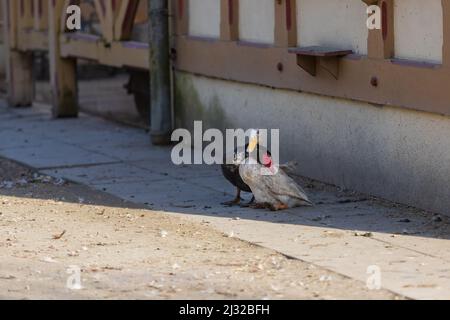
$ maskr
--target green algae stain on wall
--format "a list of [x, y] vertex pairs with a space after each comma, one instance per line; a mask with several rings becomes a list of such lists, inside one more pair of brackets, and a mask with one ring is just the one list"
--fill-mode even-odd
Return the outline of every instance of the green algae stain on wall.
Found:
[[223, 131], [227, 128], [228, 123], [226, 115], [217, 95], [213, 95], [207, 98], [209, 100], [205, 103], [201, 98], [193, 82], [192, 76], [179, 72], [175, 76], [175, 126], [178, 128], [185, 128], [189, 130], [193, 130], [194, 121], [203, 121], [204, 129], [212, 128], [216, 128]]

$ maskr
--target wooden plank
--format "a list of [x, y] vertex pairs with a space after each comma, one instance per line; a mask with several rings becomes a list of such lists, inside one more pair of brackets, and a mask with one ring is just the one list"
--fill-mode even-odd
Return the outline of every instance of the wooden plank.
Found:
[[35, 2], [34, 3], [33, 9], [34, 9], [33, 15], [34, 25], [34, 29], [37, 30], [44, 30], [48, 29], [48, 9], [47, 0], [31, 0]]
[[[447, 87], [450, 82], [450, 67], [437, 64], [401, 64], [389, 59], [376, 59], [358, 55], [349, 55], [339, 59], [339, 80], [324, 72], [318, 73], [316, 77], [312, 77], [298, 67], [296, 55], [289, 53], [286, 48], [276, 47], [268, 47], [246, 46], [241, 43], [225, 41], [207, 41], [190, 37], [177, 37], [176, 48], [177, 52], [176, 69], [182, 71], [220, 79], [266, 86], [281, 89], [287, 89], [384, 105], [395, 106], [447, 115], [450, 115], [450, 92]], [[284, 66], [281, 74], [277, 66], [280, 62]]]
[[344, 50], [320, 46], [312, 46], [308, 47], [292, 48], [287, 51], [297, 55], [297, 64], [304, 70], [308, 73], [313, 76], [317, 76], [317, 65], [324, 69], [336, 79], [338, 79], [339, 75], [339, 58], [347, 55], [352, 54], [352, 50]]
[[226, 41], [234, 41], [238, 40], [239, 36], [239, 4], [238, 0], [221, 0], [221, 29], [220, 36], [221, 40]]
[[38, 31], [31, 29], [26, 29], [20, 31], [18, 36], [19, 40], [17, 47], [18, 50], [23, 51], [48, 51], [48, 34], [47, 30], [42, 31]]
[[[368, 57], [376, 59], [391, 59], [394, 55], [394, 4], [393, 0], [381, 0], [376, 3], [381, 9], [382, 19], [382, 25], [380, 30], [375, 29], [373, 30], [369, 30], [368, 43]], [[368, 1], [368, 3], [374, 4], [373, 1]]]
[[275, 6], [275, 45], [281, 47], [288, 47], [297, 46], [297, 10], [296, 8], [297, 4], [297, 0], [274, 0]]
[[[101, 64], [116, 67], [131, 67], [145, 70], [149, 70], [148, 52], [149, 48], [148, 44], [134, 41], [113, 41], [109, 47], [105, 47], [100, 37], [77, 33], [71, 33], [67, 34], [61, 35], [61, 55], [64, 57], [81, 58], [95, 61]], [[128, 58], [132, 55], [133, 59]]]
[[80, 5], [81, 1], [82, 0], [65, 0], [61, 14], [60, 24], [60, 28], [61, 32], [68, 31], [67, 28], [67, 21], [68, 17], [67, 8], [71, 5]]
[[23, 52], [15, 50], [11, 50], [6, 54], [7, 58], [6, 68], [7, 70], [8, 96], [8, 104], [13, 107], [22, 107], [31, 106], [34, 98], [33, 65], [32, 53], [27, 52]]
[[114, 29], [114, 39], [119, 41], [124, 40], [130, 40], [137, 11], [139, 4], [139, 0], [121, 0], [116, 11], [116, 15]]
[[53, 116], [57, 118], [64, 117], [76, 117], [78, 114], [78, 97], [76, 72], [77, 66], [76, 59], [61, 57], [61, 50], [59, 41], [60, 35], [63, 30], [61, 24], [61, 17], [65, 8], [65, 0], [53, 0], [48, 2], [49, 8], [49, 51], [50, 73], [50, 79], [52, 94], [52, 110]]
[[114, 18], [113, 5], [112, 0], [94, 0], [96, 11], [99, 18], [103, 38], [106, 43], [111, 43], [114, 38]]
[[176, 4], [172, 5], [175, 10], [174, 17], [175, 15], [175, 24], [176, 34], [181, 35], [187, 35], [189, 31], [189, 0], [174, 0]]
[[450, 66], [450, 0], [442, 0], [443, 20], [443, 61], [442, 63], [447, 66]]
[[33, 13], [33, 8], [34, 4], [33, 1], [27, 0], [19, 0], [18, 3], [19, 8], [18, 11], [18, 17], [19, 24], [18, 22], [19, 29], [28, 28], [33, 28], [34, 24]]
[[16, 48], [17, 44], [18, 17], [18, 1], [8, 0], [2, 0], [3, 10], [4, 35], [4, 40], [10, 50]]
[[335, 57], [348, 55], [353, 53], [352, 50], [345, 50], [327, 47], [319, 46], [311, 46], [307, 47], [291, 48], [288, 51], [291, 53], [299, 55], [303, 55], [319, 57]]

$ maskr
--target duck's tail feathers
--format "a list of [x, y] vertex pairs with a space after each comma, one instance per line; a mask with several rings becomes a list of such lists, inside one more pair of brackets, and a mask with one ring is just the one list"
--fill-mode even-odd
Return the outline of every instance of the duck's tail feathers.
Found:
[[306, 193], [303, 189], [299, 188], [297, 198], [302, 204], [302, 206], [310, 207], [314, 207], [315, 205], [309, 198], [307, 194]]
[[298, 166], [298, 162], [294, 161], [291, 161], [284, 164], [281, 164], [280, 167], [283, 171], [289, 175], [290, 175], [294, 174]]
[[308, 199], [304, 200], [306, 199], [302, 200], [304, 201], [304, 206], [313, 207], [316, 205], [311, 201]]

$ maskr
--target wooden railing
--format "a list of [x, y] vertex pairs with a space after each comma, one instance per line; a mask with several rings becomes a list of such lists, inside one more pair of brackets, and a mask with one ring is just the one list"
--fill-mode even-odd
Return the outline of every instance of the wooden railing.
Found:
[[148, 70], [149, 66], [148, 49], [148, 43], [132, 41], [131, 36], [139, 4], [144, 11], [147, 0], [100, 0], [94, 0], [95, 9], [100, 23], [100, 35], [89, 34], [78, 31], [71, 31], [66, 29], [67, 13], [67, 6], [75, 4], [79, 5], [81, 1], [71, 0], [2, 0], [4, 12], [7, 59], [7, 75], [9, 103], [13, 106], [31, 105], [33, 99], [32, 52], [37, 51], [48, 51], [50, 67], [50, 78], [53, 100], [53, 113], [55, 117], [65, 117], [76, 116], [78, 111], [76, 68], [76, 59], [80, 58], [92, 60], [104, 65], [119, 67], [130, 67]]

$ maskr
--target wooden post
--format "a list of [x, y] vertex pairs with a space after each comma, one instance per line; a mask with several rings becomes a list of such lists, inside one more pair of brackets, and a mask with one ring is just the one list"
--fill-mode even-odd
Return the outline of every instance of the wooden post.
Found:
[[19, 29], [18, 20], [18, 6], [19, 2], [15, 0], [2, 0], [4, 19], [4, 36], [5, 50], [6, 72], [8, 91], [8, 102], [11, 107], [18, 107], [31, 106], [34, 98], [34, 91], [33, 70], [32, 65], [33, 61], [31, 53], [22, 52], [17, 49], [17, 34]]
[[183, 36], [188, 34], [189, 28], [189, 0], [173, 0], [177, 2], [176, 3], [173, 7], [175, 12], [174, 16], [176, 17], [175, 22], [176, 20], [176, 34], [180, 36]]
[[133, 28], [135, 18], [139, 4], [139, 0], [123, 0], [117, 4], [118, 8], [114, 11], [116, 12], [115, 18], [114, 29], [114, 40], [121, 41], [130, 40]]
[[110, 44], [114, 39], [114, 23], [115, 17], [114, 13], [112, 0], [94, 0], [94, 2], [98, 18], [99, 17], [102, 34], [103, 39], [106, 43]]
[[442, 62], [444, 66], [449, 67], [450, 65], [450, 0], [442, 0], [443, 20], [443, 55], [442, 59], [444, 61]]
[[172, 125], [172, 110], [171, 81], [169, 51], [169, 29], [168, 0], [147, 0], [149, 4], [148, 8], [149, 12], [150, 25], [149, 30], [149, 47], [150, 71], [151, 123], [151, 135], [152, 143], [156, 145], [163, 145], [171, 143]]
[[275, 0], [275, 45], [281, 47], [297, 47], [297, 19], [296, 0]]
[[[375, 59], [391, 59], [394, 55], [394, 5], [393, 0], [379, 0], [377, 3], [381, 10], [382, 20], [382, 25], [380, 30], [369, 30], [368, 43], [368, 57]], [[369, 6], [374, 1], [365, 1]]]
[[238, 0], [221, 0], [221, 40], [226, 41], [234, 41], [238, 40], [239, 36], [239, 4]]
[[76, 74], [77, 68], [77, 63], [75, 58], [62, 58], [60, 52], [60, 34], [65, 31], [62, 28], [61, 18], [65, 9], [65, 0], [50, 0], [49, 2], [49, 51], [50, 73], [50, 78], [52, 94], [52, 113], [55, 118], [70, 117], [76, 117], [78, 114], [78, 101], [77, 78]]
[[19, 28], [24, 29], [28, 29], [34, 27], [33, 12], [34, 3], [31, 1], [20, 0], [18, 3], [19, 7], [18, 11], [19, 21]]
[[34, 2], [34, 8], [33, 6], [34, 12], [34, 29], [40, 31], [44, 30], [48, 28], [48, 5], [46, 5], [46, 0], [33, 0]]

